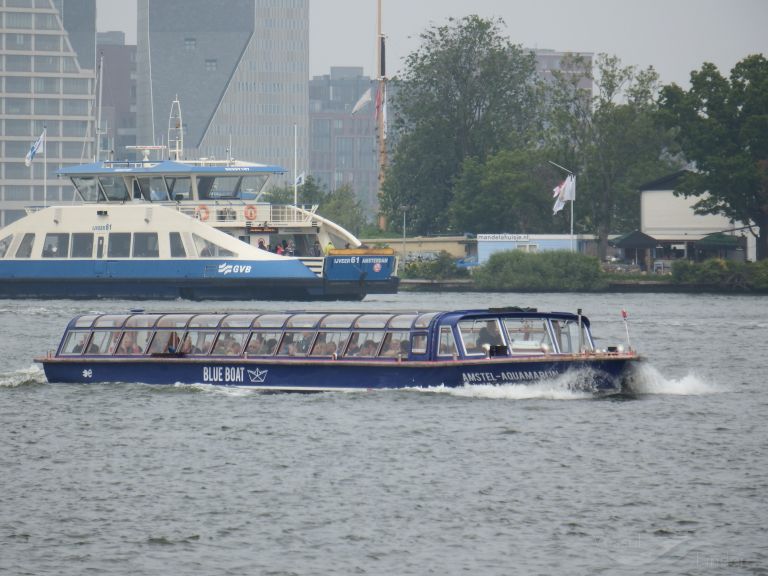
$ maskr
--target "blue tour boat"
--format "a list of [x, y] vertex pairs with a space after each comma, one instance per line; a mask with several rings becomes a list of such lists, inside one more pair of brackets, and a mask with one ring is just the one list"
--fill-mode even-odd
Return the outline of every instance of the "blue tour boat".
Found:
[[432, 312], [264, 312], [87, 314], [71, 319], [56, 351], [35, 360], [42, 364], [49, 383], [103, 383], [136, 382], [151, 384], [202, 383], [277, 391], [316, 391], [476, 385], [532, 384], [571, 373], [580, 388], [599, 393], [619, 393], [640, 358], [634, 350], [624, 351], [620, 346], [598, 349], [591, 333], [589, 320], [584, 315], [561, 312], [542, 313], [532, 309], [504, 308], [499, 309]]

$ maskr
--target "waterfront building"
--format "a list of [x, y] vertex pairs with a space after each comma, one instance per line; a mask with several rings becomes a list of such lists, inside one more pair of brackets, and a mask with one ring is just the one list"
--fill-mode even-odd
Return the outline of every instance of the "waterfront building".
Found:
[[100, 137], [101, 159], [125, 159], [133, 156], [126, 147], [136, 145], [136, 45], [125, 45], [125, 33], [117, 31], [97, 33], [97, 56], [102, 62], [101, 70], [104, 80], [103, 90], [101, 90], [101, 114]]
[[[6, 0], [0, 4], [0, 157], [0, 226], [6, 225], [24, 216], [24, 206], [71, 200], [71, 185], [56, 180], [56, 172], [59, 168], [92, 159], [94, 151], [94, 116], [96, 12], [95, 0]], [[24, 158], [45, 128], [47, 137], [46, 148], [41, 150], [28, 167]]]

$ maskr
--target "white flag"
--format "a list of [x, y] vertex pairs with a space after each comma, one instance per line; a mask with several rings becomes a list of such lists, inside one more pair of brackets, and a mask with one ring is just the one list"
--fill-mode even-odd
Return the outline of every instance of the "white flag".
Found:
[[553, 209], [553, 214], [556, 214], [564, 208], [566, 201], [575, 201], [575, 178], [573, 175], [569, 175], [562, 183], [553, 189], [553, 195], [556, 199]]
[[575, 176], [569, 175], [566, 180], [566, 184], [565, 189], [563, 193], [563, 199], [566, 201], [575, 201], [576, 191]]
[[354, 106], [351, 113], [354, 114], [358, 112], [367, 104], [372, 101], [372, 94], [370, 86], [362, 95]]
[[297, 176], [295, 182], [296, 186], [300, 186], [304, 185], [306, 176], [305, 172], [303, 172]]
[[35, 156], [40, 149], [40, 148], [45, 146], [46, 134], [47, 130], [45, 128], [39, 137], [31, 146], [28, 152], [25, 157], [25, 164], [28, 168], [34, 159]]

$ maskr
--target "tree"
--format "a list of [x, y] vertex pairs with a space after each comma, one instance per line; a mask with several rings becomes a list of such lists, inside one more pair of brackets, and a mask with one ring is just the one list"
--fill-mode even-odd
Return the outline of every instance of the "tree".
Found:
[[500, 32], [502, 20], [485, 20], [477, 16], [470, 16], [457, 20], [450, 19], [448, 25], [430, 28], [421, 35], [422, 45], [406, 58], [405, 73], [396, 81], [393, 102], [397, 120], [391, 130], [397, 145], [386, 175], [381, 208], [395, 226], [403, 205], [409, 206], [410, 223], [416, 233], [430, 233], [446, 231], [449, 221], [446, 208], [452, 200], [454, 179], [459, 174], [465, 158], [474, 158], [481, 162], [501, 149], [522, 146], [536, 121], [534, 89], [535, 61], [533, 55], [510, 43]]
[[[656, 122], [658, 76], [652, 68], [637, 72], [635, 67], [623, 67], [618, 58], [600, 54], [596, 60], [597, 77], [593, 76], [588, 62], [578, 56], [563, 61], [563, 71], [554, 74], [555, 80], [549, 92], [550, 115], [548, 146], [559, 164], [572, 168], [577, 174], [577, 200], [575, 206], [577, 228], [598, 234], [600, 258], [605, 258], [609, 233], [635, 230], [639, 225], [639, 201], [637, 190], [643, 182], [659, 177], [673, 168], [672, 160], [664, 153], [670, 146], [670, 135]], [[584, 86], [594, 82], [595, 95]]]
[[358, 235], [361, 229], [366, 223], [365, 215], [361, 203], [356, 197], [351, 187], [347, 183], [326, 195], [317, 212], [322, 216], [341, 226], [356, 235]]
[[546, 187], [542, 183], [551, 179], [543, 151], [505, 150], [490, 157], [482, 164], [474, 159], [466, 160], [461, 174], [456, 181], [453, 200], [450, 207], [451, 223], [456, 230], [478, 233], [544, 233], [552, 231], [552, 203]]
[[730, 74], [730, 78], [724, 78], [713, 64], [705, 63], [700, 70], [691, 73], [691, 88], [687, 91], [674, 84], [665, 86], [662, 91], [662, 107], [666, 124], [677, 128], [677, 140], [686, 158], [695, 164], [695, 169], [684, 177], [678, 192], [686, 196], [695, 196], [700, 198], [693, 207], [698, 214], [720, 214], [751, 226], [750, 230], [757, 239], [757, 260], [768, 259], [768, 61], [763, 55], [751, 55], [738, 62]]

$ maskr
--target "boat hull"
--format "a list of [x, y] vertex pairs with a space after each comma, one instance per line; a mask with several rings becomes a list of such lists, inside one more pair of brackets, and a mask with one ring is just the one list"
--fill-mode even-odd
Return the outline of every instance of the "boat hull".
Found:
[[536, 384], [566, 376], [566, 385], [570, 388], [599, 393], [619, 393], [638, 360], [636, 356], [604, 356], [578, 356], [518, 359], [497, 359], [417, 362], [411, 361], [381, 361], [232, 359], [169, 357], [135, 359], [114, 357], [102, 360], [78, 358], [40, 358], [48, 381], [54, 383], [105, 383], [136, 382], [150, 384], [205, 384], [244, 387], [267, 391], [316, 391], [446, 387], [458, 387], [468, 385], [523, 385]]

